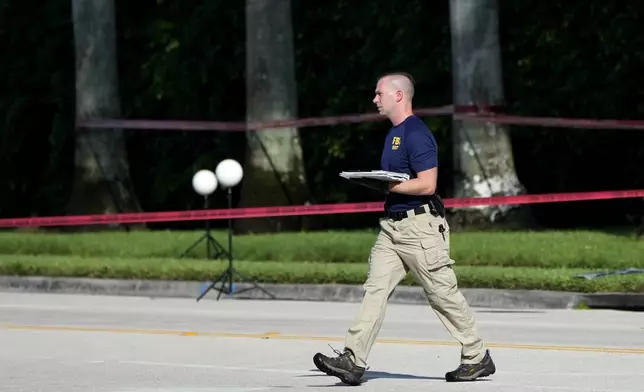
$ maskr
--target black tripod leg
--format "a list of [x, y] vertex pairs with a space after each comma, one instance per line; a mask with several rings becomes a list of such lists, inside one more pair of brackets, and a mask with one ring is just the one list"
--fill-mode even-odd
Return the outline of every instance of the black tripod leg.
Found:
[[208, 238], [209, 243], [212, 245], [214, 254], [211, 259], [218, 259], [223, 256], [227, 256], [228, 254], [221, 244], [218, 243], [213, 237], [209, 235]]
[[[231, 276], [231, 272], [228, 268], [225, 273], [222, 277], [222, 286], [220, 291], [219, 289], [219, 292], [217, 296], [217, 300], [219, 300], [224, 291], [225, 290], [223, 290], [226, 284], [226, 282], [225, 278], [229, 277]], [[232, 286], [229, 285], [228, 289], [226, 290], [226, 294], [230, 294], [232, 290]]]
[[206, 235], [204, 235], [196, 241], [187, 249], [181, 254], [180, 254], [179, 258], [182, 258], [193, 249], [200, 243], [205, 239], [206, 239]]
[[273, 299], [277, 298], [276, 297], [250, 278], [242, 274], [235, 269], [233, 268], [232, 270], [234, 275], [236, 275], [241, 278], [241, 281], [248, 283], [249, 283], [254, 287], [251, 287], [239, 290], [234, 293], [240, 293], [254, 289], [258, 289], [260, 290]]
[[[224, 289], [226, 282], [225, 278], [231, 273], [228, 269], [223, 273], [206, 288], [200, 295], [197, 299], [198, 302], [200, 300], [213, 288], [219, 291], [219, 294], [217, 298], [219, 301], [219, 298], [224, 290]], [[220, 280], [222, 284], [221, 288], [217, 289], [215, 286]], [[228, 294], [230, 291], [230, 287], [227, 291]]]

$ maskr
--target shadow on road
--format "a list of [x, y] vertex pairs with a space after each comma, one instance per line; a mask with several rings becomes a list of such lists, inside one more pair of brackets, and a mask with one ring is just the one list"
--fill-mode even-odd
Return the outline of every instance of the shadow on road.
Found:
[[[381, 371], [366, 371], [363, 377], [363, 384], [368, 382], [369, 380], [380, 379], [396, 379], [419, 380], [436, 380], [445, 382], [444, 376], [439, 377], [433, 376], [424, 376], [409, 374], [397, 373], [393, 373]], [[312, 374], [297, 376], [300, 377], [329, 377], [333, 384], [326, 385], [326, 387], [346, 386], [335, 377], [327, 375], [316, 369], [311, 369]], [[320, 387], [318, 384], [314, 387]]]

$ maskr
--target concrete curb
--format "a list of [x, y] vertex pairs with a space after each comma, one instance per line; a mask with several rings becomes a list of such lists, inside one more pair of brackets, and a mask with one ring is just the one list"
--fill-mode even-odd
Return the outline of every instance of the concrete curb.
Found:
[[[205, 290], [210, 282], [97, 279], [83, 278], [26, 277], [0, 276], [0, 292], [82, 294], [124, 296], [195, 298]], [[508, 290], [463, 288], [462, 291], [471, 307], [481, 307], [515, 309], [569, 309], [584, 305], [591, 308], [638, 310], [644, 310], [644, 293], [602, 293], [592, 294], [531, 290]], [[260, 286], [273, 295], [276, 300], [297, 300], [351, 302], [360, 302], [364, 290], [360, 285], [300, 284], [263, 284]], [[420, 287], [398, 286], [390, 299], [390, 303], [418, 304], [427, 305], [427, 300]], [[238, 283], [233, 286], [236, 293], [229, 296], [221, 295], [221, 299], [271, 299], [264, 292], [247, 283]], [[211, 290], [203, 299], [216, 299], [219, 294], [218, 290]]]

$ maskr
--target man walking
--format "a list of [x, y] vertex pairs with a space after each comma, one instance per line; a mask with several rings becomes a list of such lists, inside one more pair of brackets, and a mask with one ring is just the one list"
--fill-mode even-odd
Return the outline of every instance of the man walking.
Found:
[[331, 358], [318, 352], [312, 360], [318, 369], [350, 385], [360, 385], [366, 366], [366, 361], [383, 322], [388, 299], [395, 288], [409, 271], [421, 285], [434, 312], [452, 336], [461, 343], [461, 366], [445, 375], [446, 381], [467, 381], [495, 374], [495, 366], [478, 333], [472, 311], [457, 286], [457, 280], [452, 267], [454, 261], [450, 256], [450, 229], [446, 220], [442, 201], [436, 193], [438, 157], [437, 145], [434, 136], [425, 124], [413, 114], [414, 80], [407, 73], [391, 73], [378, 78], [374, 101], [380, 114], [387, 116], [392, 124], [385, 141], [381, 161], [382, 170], [410, 174], [410, 180], [389, 185], [385, 206], [385, 217], [380, 219], [380, 230], [369, 257], [369, 274], [364, 286], [365, 293], [356, 318], [346, 333], [344, 351]]

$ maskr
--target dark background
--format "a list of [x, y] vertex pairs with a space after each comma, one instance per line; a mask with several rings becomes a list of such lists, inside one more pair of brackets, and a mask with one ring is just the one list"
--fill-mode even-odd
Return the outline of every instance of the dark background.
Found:
[[[644, 2], [560, 1], [501, 1], [500, 27], [507, 112], [523, 115], [625, 119], [644, 118], [644, 34], [641, 29]], [[70, 194], [73, 169], [74, 61], [70, 0], [51, 0], [35, 2], [0, 0], [0, 40], [3, 54], [0, 69], [0, 217], [61, 215]], [[448, 2], [363, 0], [318, 2], [292, 1], [299, 117], [375, 112], [372, 101], [376, 75], [389, 70], [407, 70], [418, 80], [415, 107], [451, 105], [451, 68]], [[245, 113], [244, 1], [122, 1], [116, 1], [120, 90], [124, 118], [243, 121]], [[644, 188], [644, 131], [512, 127], [512, 140], [518, 174], [529, 193], [590, 191]], [[131, 172], [138, 198], [145, 211], [200, 209], [203, 201], [192, 192], [190, 183], [195, 167], [213, 166], [227, 156], [243, 161], [245, 137], [241, 132], [193, 132], [129, 130], [127, 134]], [[301, 129], [310, 187], [317, 203], [379, 200], [371, 191], [339, 181], [338, 171], [352, 169], [371, 169], [378, 165], [387, 122]], [[642, 199], [621, 200], [542, 204], [533, 206], [532, 212], [541, 227], [626, 226], [644, 211]], [[426, 118], [439, 142], [441, 164], [439, 192], [450, 198], [451, 128], [449, 117]], [[326, 228], [373, 227], [373, 214], [321, 216]], [[201, 222], [153, 224], [149, 227], [170, 228], [201, 226]], [[214, 206], [226, 207], [223, 192], [218, 192]]]

